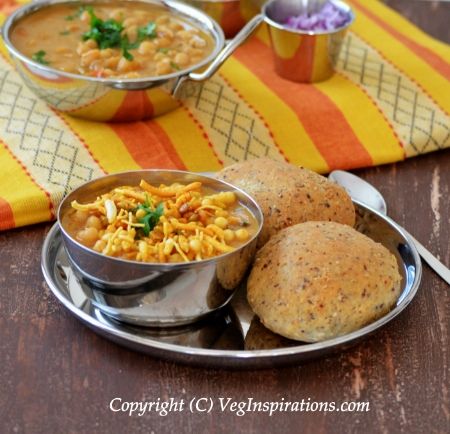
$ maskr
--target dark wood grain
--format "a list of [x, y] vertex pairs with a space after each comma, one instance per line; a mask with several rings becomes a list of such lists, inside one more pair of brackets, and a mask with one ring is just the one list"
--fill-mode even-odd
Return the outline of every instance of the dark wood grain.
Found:
[[446, 1], [432, 0], [385, 0], [384, 2], [423, 29], [429, 34], [445, 42], [450, 42], [450, 27], [449, 23], [450, 17], [450, 2]]
[[[230, 432], [393, 433], [447, 433], [450, 422], [449, 397], [449, 288], [425, 265], [423, 282], [415, 300], [397, 319], [356, 347], [338, 355], [297, 366], [261, 371], [229, 371], [192, 368], [159, 360], [124, 349], [96, 335], [71, 316], [54, 298], [45, 284], [40, 269], [40, 248], [50, 225], [37, 225], [0, 234], [0, 362], [0, 433], [91, 433]], [[446, 263], [450, 265], [450, 151], [443, 151], [396, 164], [358, 171], [360, 175], [376, 185], [386, 198], [393, 218], [403, 225]], [[211, 414], [174, 413], [165, 417], [150, 414], [140, 417], [109, 412], [108, 404], [115, 396], [132, 401], [162, 398], [189, 399], [195, 396], [224, 397], [245, 400], [250, 397], [263, 401], [289, 400], [334, 401], [339, 402], [353, 400], [370, 401], [369, 413], [280, 413], [270, 417], [266, 414], [248, 414], [242, 417], [216, 411]], [[424, 18], [434, 6], [430, 2], [388, 1], [430, 32], [435, 31], [433, 18]], [[443, 33], [448, 39], [448, 24]]]

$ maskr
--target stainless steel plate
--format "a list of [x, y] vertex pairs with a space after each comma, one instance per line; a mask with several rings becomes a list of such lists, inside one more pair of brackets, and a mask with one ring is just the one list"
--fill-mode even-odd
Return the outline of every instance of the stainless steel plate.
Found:
[[239, 289], [230, 305], [202, 321], [190, 326], [165, 329], [144, 328], [121, 323], [101, 313], [86, 296], [70, 265], [63, 246], [59, 228], [55, 224], [48, 234], [42, 250], [42, 268], [45, 279], [53, 293], [68, 310], [93, 330], [111, 340], [134, 350], [174, 361], [207, 367], [250, 368], [264, 368], [287, 364], [296, 363], [346, 349], [394, 318], [409, 304], [415, 295], [420, 283], [422, 270], [419, 256], [413, 243], [399, 226], [389, 218], [355, 201], [358, 216], [356, 229], [384, 245], [396, 255], [403, 278], [402, 291], [395, 308], [386, 315], [375, 322], [357, 331], [334, 339], [312, 344], [303, 344], [279, 337], [266, 329], [257, 321], [245, 300], [245, 288]]

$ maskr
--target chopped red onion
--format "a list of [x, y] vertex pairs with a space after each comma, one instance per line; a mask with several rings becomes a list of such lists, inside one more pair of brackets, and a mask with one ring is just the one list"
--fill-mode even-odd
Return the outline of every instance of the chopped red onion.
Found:
[[324, 31], [335, 30], [345, 25], [350, 19], [349, 15], [341, 9], [340, 9], [331, 2], [327, 2], [316, 12], [311, 14], [306, 12], [296, 16], [290, 16], [285, 23], [287, 27], [299, 30], [315, 30]]

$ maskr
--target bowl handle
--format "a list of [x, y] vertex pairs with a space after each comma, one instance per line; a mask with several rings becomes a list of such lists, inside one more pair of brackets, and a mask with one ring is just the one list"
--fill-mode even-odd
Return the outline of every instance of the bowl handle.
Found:
[[251, 19], [230, 42], [226, 44], [224, 48], [219, 53], [216, 58], [212, 61], [204, 71], [200, 73], [189, 73], [191, 74], [181, 76], [177, 82], [173, 90], [173, 95], [177, 97], [182, 85], [185, 81], [191, 81], [200, 82], [209, 79], [220, 67], [231, 54], [250, 37], [259, 25], [263, 22], [265, 17], [263, 14], [259, 14]]

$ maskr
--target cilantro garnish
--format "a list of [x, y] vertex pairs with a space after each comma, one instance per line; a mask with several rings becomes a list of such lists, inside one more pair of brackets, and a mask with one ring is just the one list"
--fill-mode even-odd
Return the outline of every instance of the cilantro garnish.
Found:
[[122, 23], [113, 19], [103, 20], [97, 17], [91, 8], [86, 8], [90, 15], [90, 30], [86, 32], [82, 35], [83, 40], [91, 39], [96, 41], [99, 49], [102, 49], [120, 47], [122, 50], [123, 57], [130, 61], [135, 57], [128, 51], [137, 48], [144, 39], [152, 39], [156, 37], [156, 24], [153, 22], [149, 22], [146, 26], [138, 28], [137, 40], [134, 42], [130, 42], [127, 35], [122, 35], [124, 28]]
[[157, 49], [157, 53], [158, 52], [165, 54], [168, 54], [169, 50], [170, 49], [163, 47], [161, 47]]
[[123, 56], [128, 60], [133, 60], [133, 56], [130, 54], [128, 50], [138, 48], [141, 42], [146, 39], [153, 39], [157, 37], [156, 28], [156, 24], [153, 22], [149, 22], [146, 27], [138, 27], [138, 34], [137, 39], [134, 43], [129, 42], [127, 35], [122, 37], [121, 47], [123, 52]]
[[70, 33], [70, 31], [66, 30], [65, 31], [61, 31], [59, 34], [63, 36], [69, 35]]
[[157, 37], [156, 27], [156, 23], [152, 22], [149, 22], [146, 26], [138, 28], [138, 41], [142, 41], [147, 38], [149, 39], [153, 39]]
[[92, 9], [88, 11], [91, 18], [90, 23], [91, 29], [82, 35], [83, 40], [92, 39], [96, 41], [100, 49], [112, 48], [113, 47], [118, 47], [122, 45], [122, 38], [121, 33], [124, 29], [123, 25], [119, 22], [113, 19], [109, 19], [105, 21], [96, 16]]
[[130, 43], [126, 34], [124, 37], [123, 35], [120, 45], [122, 50], [122, 54], [126, 59], [130, 61], [134, 59], [133, 55], [128, 50], [133, 49], [138, 47], [140, 43]]
[[39, 50], [32, 55], [32, 59], [37, 62], [44, 65], [48, 65], [49, 63], [49, 61], [45, 60], [44, 57], [46, 56], [46, 52], [43, 50]]
[[162, 202], [158, 204], [158, 206], [154, 209], [149, 208], [151, 206], [147, 197], [145, 203], [138, 205], [137, 209], [142, 209], [147, 213], [143, 217], [138, 220], [139, 222], [144, 224], [143, 231], [147, 237], [150, 233], [158, 223], [160, 218], [163, 214], [164, 210], [164, 206]]
[[172, 61], [171, 60], [170, 64], [172, 68], [176, 70], [180, 70], [180, 68], [178, 64]]

